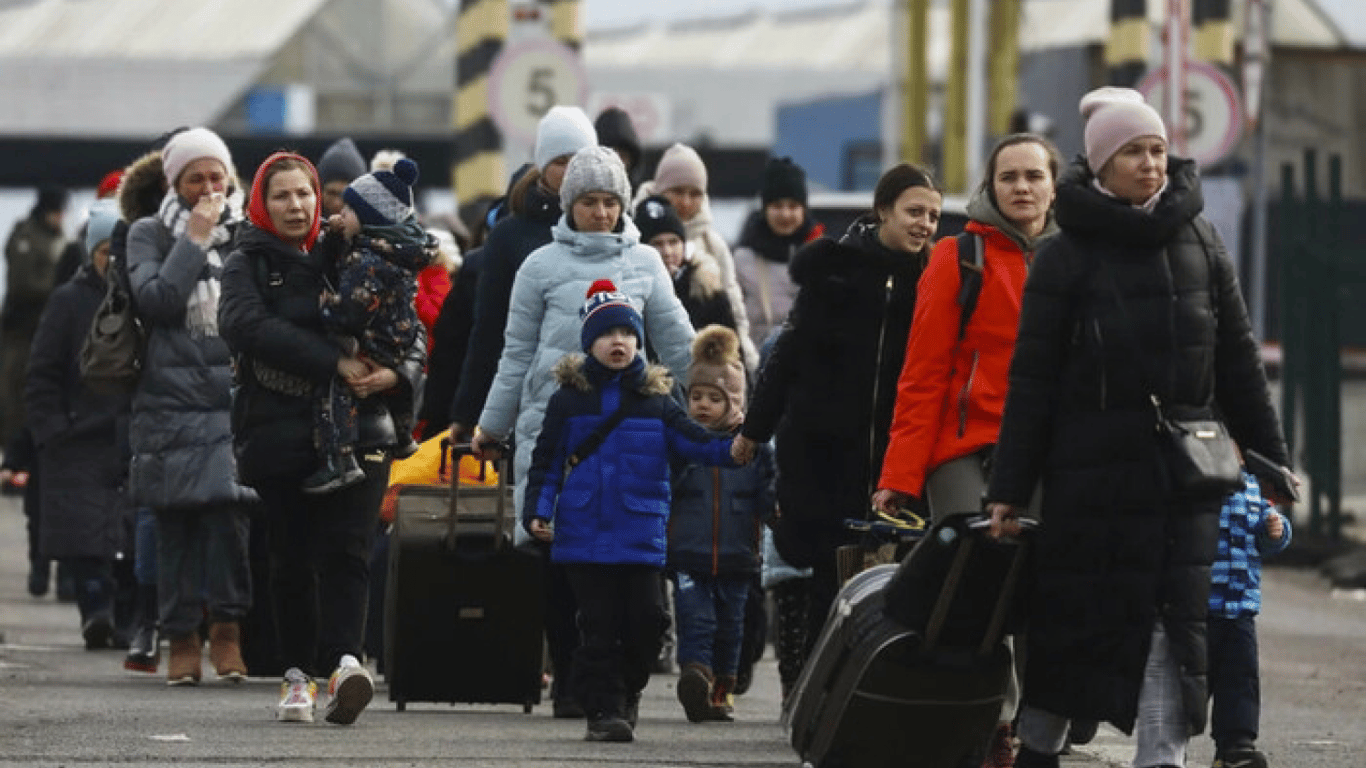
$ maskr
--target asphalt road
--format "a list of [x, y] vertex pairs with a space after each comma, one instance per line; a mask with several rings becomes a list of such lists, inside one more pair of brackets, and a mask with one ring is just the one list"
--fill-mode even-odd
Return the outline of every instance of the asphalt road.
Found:
[[[735, 724], [687, 724], [674, 698], [672, 674], [655, 676], [645, 694], [637, 742], [622, 746], [583, 743], [583, 722], [553, 720], [545, 706], [526, 716], [518, 708], [412, 704], [400, 714], [386, 700], [382, 683], [372, 706], [353, 727], [275, 723], [273, 717], [279, 681], [255, 677], [239, 686], [210, 680], [195, 688], [168, 688], [161, 677], [122, 670], [119, 651], [86, 652], [81, 643], [75, 606], [26, 594], [23, 519], [15, 499], [0, 499], [0, 737], [0, 767], [155, 766], [415, 766], [458, 765], [470, 768], [566, 766], [799, 767], [778, 724], [777, 672], [771, 657], [761, 662], [752, 691], [738, 701]], [[1262, 622], [1264, 673], [1264, 746], [1274, 765], [1310, 768], [1366, 766], [1366, 603], [1360, 595], [1331, 596], [1329, 586], [1309, 570], [1272, 570], [1266, 584], [1267, 609]], [[1104, 727], [1096, 741], [1064, 760], [1068, 767], [1127, 765], [1133, 747], [1121, 734]], [[1211, 758], [1208, 738], [1193, 741], [1191, 766], [1208, 765]]]

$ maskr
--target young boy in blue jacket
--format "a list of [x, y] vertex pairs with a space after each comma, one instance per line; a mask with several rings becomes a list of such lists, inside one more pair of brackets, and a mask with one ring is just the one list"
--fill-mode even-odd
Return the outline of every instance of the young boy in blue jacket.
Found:
[[[671, 495], [669, 480], [670, 459], [720, 466], [735, 466], [729, 454], [731, 441], [694, 423], [670, 395], [673, 383], [663, 368], [647, 364], [639, 352], [644, 337], [642, 318], [610, 281], [598, 280], [591, 286], [582, 314], [581, 344], [588, 356], [569, 355], [555, 369], [561, 386], [549, 400], [542, 430], [534, 448], [523, 508], [523, 523], [531, 536], [551, 544], [551, 560], [564, 566], [579, 607], [580, 646], [574, 654], [572, 691], [588, 717], [586, 741], [633, 742], [637, 704], [659, 651], [668, 616], [662, 602], [661, 577], [664, 566]], [[620, 408], [623, 417], [604, 436], [598, 448], [588, 453], [582, 446]]]
[[[675, 691], [689, 721], [732, 720], [731, 694], [735, 691], [750, 584], [759, 573], [762, 524], [775, 509], [774, 462], [771, 447], [764, 443], [749, 466], [737, 468], [704, 467], [693, 464], [676, 466], [673, 476], [674, 505], [669, 534], [668, 568], [674, 580], [678, 640], [677, 657], [680, 673]], [[688, 391], [689, 416], [714, 432], [734, 434], [743, 422], [746, 384], [738, 337], [730, 328], [714, 324], [701, 330], [693, 342]]]
[[1218, 555], [1213, 564], [1207, 632], [1209, 693], [1212, 699], [1211, 734], [1217, 747], [1213, 768], [1267, 768], [1265, 757], [1255, 748], [1260, 716], [1259, 664], [1255, 620], [1261, 606], [1260, 581], [1262, 556], [1279, 553], [1289, 545], [1292, 535], [1290, 521], [1263, 499], [1257, 479], [1244, 470], [1245, 490], [1229, 495], [1221, 509]]

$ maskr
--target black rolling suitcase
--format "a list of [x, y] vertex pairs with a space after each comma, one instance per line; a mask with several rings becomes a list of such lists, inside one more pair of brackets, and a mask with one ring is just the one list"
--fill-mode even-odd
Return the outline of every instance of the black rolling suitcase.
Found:
[[793, 746], [803, 760], [819, 768], [954, 768], [965, 756], [984, 745], [996, 726], [1008, 681], [1012, 656], [1001, 638], [1014, 606], [1014, 589], [1022, 571], [1026, 546], [988, 540], [980, 529], [979, 515], [953, 515], [936, 524], [898, 565], [881, 565], [854, 576], [840, 592], [820, 636], [786, 705], [782, 716]]
[[[480, 703], [519, 703], [527, 713], [540, 701], [543, 660], [543, 580], [541, 556], [512, 546], [513, 513], [503, 467], [496, 487], [448, 485], [412, 486], [401, 489], [396, 503], [385, 600], [385, 671], [389, 698], [401, 712], [409, 702]], [[456, 446], [456, 457], [468, 452], [468, 446]]]

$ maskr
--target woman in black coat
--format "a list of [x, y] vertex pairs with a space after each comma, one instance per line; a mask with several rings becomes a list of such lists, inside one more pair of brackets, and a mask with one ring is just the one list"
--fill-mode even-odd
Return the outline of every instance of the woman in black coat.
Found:
[[1183, 765], [1187, 737], [1203, 729], [1205, 718], [1205, 621], [1211, 563], [1216, 553], [1220, 499], [1181, 499], [1169, 491], [1159, 463], [1153, 393], [1173, 412], [1222, 415], [1236, 441], [1285, 465], [1288, 458], [1233, 268], [1214, 229], [1200, 215], [1203, 204], [1195, 163], [1166, 155], [1166, 133], [1159, 116], [1132, 90], [1104, 88], [1082, 99], [1087, 153], [1064, 174], [1057, 188], [1056, 215], [1062, 233], [1039, 251], [1027, 282], [1005, 413], [988, 494], [995, 532], [1012, 532], [1038, 481], [1043, 480], [1043, 520], [1029, 586], [1029, 619], [1018, 767], [1057, 766], [1069, 717], [1104, 720], [1137, 737], [1137, 767]]
[[127, 466], [123, 449], [126, 439], [128, 397], [94, 392], [85, 385], [80, 375], [80, 353], [95, 314], [105, 294], [110, 232], [118, 218], [117, 206], [110, 200], [94, 207], [86, 234], [91, 255], [70, 280], [56, 288], [42, 311], [30, 353], [24, 400], [30, 428], [43, 472], [36, 475], [43, 513], [40, 522], [40, 548], [44, 556], [59, 560], [71, 570], [75, 583], [82, 632], [87, 649], [108, 648], [114, 638], [114, 560], [127, 549], [127, 505], [123, 502], [122, 489]]
[[[260, 494], [269, 528], [272, 592], [283, 663], [288, 668], [276, 718], [288, 721], [313, 721], [314, 695], [309, 678], [333, 673], [326, 720], [340, 724], [352, 724], [373, 695], [373, 683], [359, 660], [362, 652], [371, 552], [382, 498], [387, 486], [391, 453], [399, 438], [390, 409], [420, 390], [426, 340], [422, 333], [397, 368], [383, 368], [344, 353], [324, 332], [318, 300], [325, 285], [336, 285], [335, 265], [312, 248], [319, 233], [319, 181], [309, 161], [284, 151], [267, 158], [255, 176], [248, 211], [250, 225], [244, 224], [223, 272], [219, 328], [235, 354], [237, 391], [233, 415], [234, 445], [240, 477]], [[304, 494], [300, 483], [318, 465], [313, 440], [314, 392], [340, 375], [357, 397], [357, 457], [366, 476], [360, 483], [325, 494]]]
[[773, 525], [775, 543], [783, 559], [797, 567], [813, 567], [810, 644], [814, 642], [838, 588], [835, 552], [847, 539], [842, 521], [866, 516], [884, 452], [916, 296], [916, 288], [941, 211], [942, 199], [927, 171], [903, 163], [884, 173], [875, 190], [873, 214], [855, 223], [839, 241], [823, 238], [804, 247], [792, 258], [791, 275], [800, 288], [785, 326], [761, 372], [744, 427], [736, 440], [737, 459], [748, 461], [757, 445], [776, 436], [778, 518]]

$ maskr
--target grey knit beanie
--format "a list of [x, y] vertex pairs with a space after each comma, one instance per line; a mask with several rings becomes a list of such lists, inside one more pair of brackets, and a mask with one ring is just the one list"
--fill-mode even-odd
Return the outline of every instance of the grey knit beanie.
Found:
[[367, 172], [366, 163], [357, 146], [351, 138], [344, 137], [331, 144], [320, 158], [316, 166], [321, 183], [325, 185], [330, 182], [339, 181], [349, 183]]
[[623, 215], [628, 209], [631, 190], [624, 166], [618, 154], [612, 149], [595, 145], [581, 148], [570, 161], [560, 188], [561, 205], [564, 211], [568, 212], [579, 197], [590, 192], [609, 192], [619, 199]]

